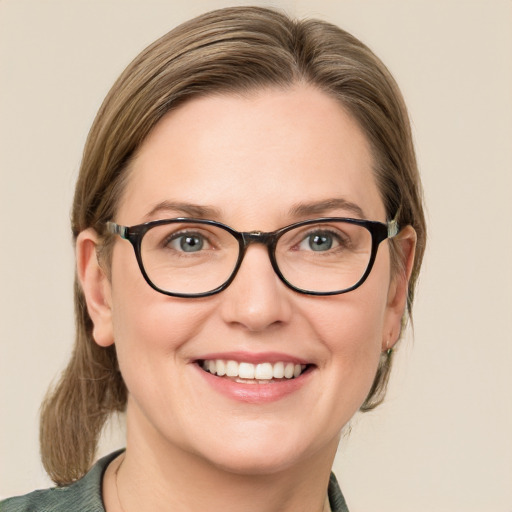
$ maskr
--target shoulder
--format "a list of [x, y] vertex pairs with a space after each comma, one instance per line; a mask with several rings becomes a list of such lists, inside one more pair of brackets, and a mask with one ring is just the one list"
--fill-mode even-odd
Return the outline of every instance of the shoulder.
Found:
[[81, 480], [68, 486], [35, 491], [25, 495], [6, 499], [0, 503], [0, 512], [69, 512], [73, 511], [80, 512], [104, 512], [100, 498], [99, 502], [100, 508], [98, 508], [98, 498], [93, 494], [83, 494], [82, 489]]
[[331, 473], [329, 482], [328, 491], [329, 501], [331, 508], [332, 512], [349, 512], [347, 505], [338, 483], [334, 473]]
[[108, 465], [122, 451], [117, 451], [99, 460], [84, 477], [68, 486], [35, 491], [25, 495], [6, 499], [0, 502], [0, 512], [105, 512], [101, 495], [101, 487], [103, 475]]

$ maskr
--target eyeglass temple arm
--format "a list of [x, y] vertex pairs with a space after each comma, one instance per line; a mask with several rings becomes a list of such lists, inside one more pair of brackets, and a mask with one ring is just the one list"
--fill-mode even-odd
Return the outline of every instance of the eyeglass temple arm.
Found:
[[398, 234], [399, 230], [398, 222], [397, 221], [396, 216], [393, 220], [387, 223], [388, 234], [388, 238], [392, 238]]
[[121, 236], [121, 238], [126, 239], [128, 238], [128, 227], [119, 225], [113, 222], [109, 221], [106, 224], [107, 231], [112, 234]]

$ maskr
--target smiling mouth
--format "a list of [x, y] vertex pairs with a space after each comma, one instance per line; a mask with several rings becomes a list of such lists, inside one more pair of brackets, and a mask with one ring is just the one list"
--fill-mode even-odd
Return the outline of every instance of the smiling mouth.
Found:
[[313, 365], [297, 364], [290, 362], [278, 362], [274, 363], [266, 362], [255, 364], [247, 362], [240, 362], [232, 360], [213, 359], [211, 360], [198, 360], [197, 363], [204, 371], [216, 376], [230, 379], [238, 383], [249, 384], [262, 384], [275, 383], [298, 378]]

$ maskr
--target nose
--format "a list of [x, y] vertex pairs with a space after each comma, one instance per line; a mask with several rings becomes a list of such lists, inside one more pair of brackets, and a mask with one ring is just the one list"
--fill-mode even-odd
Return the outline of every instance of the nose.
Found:
[[220, 294], [221, 298], [220, 311], [225, 322], [238, 326], [252, 332], [262, 331], [282, 325], [288, 322], [291, 316], [292, 306], [291, 301], [293, 292], [282, 283], [272, 268], [267, 249], [264, 245], [254, 244], [247, 248], [243, 262], [238, 272], [230, 286]]

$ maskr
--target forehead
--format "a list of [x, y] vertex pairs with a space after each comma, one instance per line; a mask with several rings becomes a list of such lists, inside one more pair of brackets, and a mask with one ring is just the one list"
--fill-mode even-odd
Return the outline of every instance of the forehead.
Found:
[[151, 219], [143, 218], [161, 202], [212, 206], [219, 220], [233, 224], [233, 219], [238, 220], [240, 229], [264, 228], [260, 222], [274, 222], [270, 217], [281, 218], [281, 222], [298, 220], [290, 217], [298, 204], [320, 202], [338, 197], [359, 206], [367, 217], [384, 221], [384, 208], [373, 175], [373, 159], [368, 142], [357, 123], [335, 99], [311, 87], [297, 86], [288, 90], [270, 89], [243, 95], [214, 95], [192, 100], [166, 115], [156, 126], [142, 145], [132, 163], [129, 178], [119, 208], [119, 221], [136, 224]]

